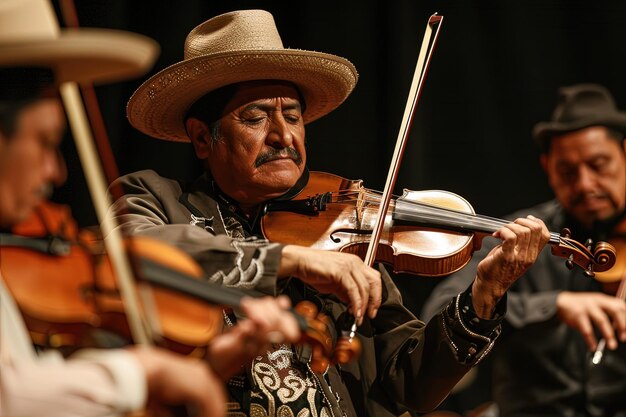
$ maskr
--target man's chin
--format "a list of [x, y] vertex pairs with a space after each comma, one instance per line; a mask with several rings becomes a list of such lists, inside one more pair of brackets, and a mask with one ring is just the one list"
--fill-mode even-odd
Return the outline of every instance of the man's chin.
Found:
[[595, 225], [599, 223], [604, 223], [609, 222], [615, 218], [618, 214], [616, 211], [611, 209], [612, 210], [591, 210], [582, 212], [576, 216], [579, 222], [589, 229], [591, 229]]
[[276, 164], [272, 162], [263, 165], [261, 169], [263, 177], [267, 180], [268, 183], [274, 184], [278, 187], [283, 186], [288, 186], [288, 189], [295, 184], [302, 174], [302, 169], [291, 160], [282, 160], [283, 162]]

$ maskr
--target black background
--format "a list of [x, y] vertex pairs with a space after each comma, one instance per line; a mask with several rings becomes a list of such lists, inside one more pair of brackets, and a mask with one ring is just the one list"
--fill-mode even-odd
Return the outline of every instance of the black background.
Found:
[[[345, 57], [354, 63], [361, 76], [355, 91], [339, 109], [307, 127], [308, 155], [310, 169], [328, 171], [350, 178], [362, 178], [368, 188], [383, 188], [428, 16], [436, 12], [445, 17], [415, 119], [400, 173], [397, 190], [446, 189], [466, 197], [478, 213], [497, 216], [552, 198], [530, 136], [534, 123], [550, 118], [558, 87], [583, 82], [601, 83], [609, 88], [622, 108], [626, 103], [626, 80], [623, 75], [626, 53], [624, 38], [626, 1], [531, 0], [351, 1], [224, 1], [194, 0], [168, 1], [78, 0], [76, 5], [81, 25], [131, 30], [154, 38], [163, 48], [154, 72], [182, 59], [184, 37], [193, 27], [220, 13], [247, 8], [261, 8], [273, 13], [285, 47], [327, 52]], [[96, 89], [121, 174], [149, 167], [168, 177], [192, 179], [200, 172], [190, 146], [148, 138], [130, 127], [125, 118], [125, 102], [144, 78]], [[71, 140], [63, 144], [71, 180], [55, 194], [55, 200], [70, 204], [82, 226], [96, 222]], [[417, 312], [437, 279], [405, 277], [398, 278], [408, 306]], [[471, 404], [449, 405], [459, 411]], [[482, 398], [479, 392], [471, 402]]]

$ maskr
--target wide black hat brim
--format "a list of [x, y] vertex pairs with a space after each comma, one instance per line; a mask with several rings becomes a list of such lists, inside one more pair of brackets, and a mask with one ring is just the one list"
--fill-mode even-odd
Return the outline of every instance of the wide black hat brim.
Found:
[[552, 137], [593, 126], [603, 126], [619, 132], [626, 136], [626, 114], [620, 113], [616, 114], [603, 116], [595, 116], [586, 118], [582, 118], [572, 122], [541, 122], [536, 125], [533, 130], [533, 137], [538, 144], [544, 143]]

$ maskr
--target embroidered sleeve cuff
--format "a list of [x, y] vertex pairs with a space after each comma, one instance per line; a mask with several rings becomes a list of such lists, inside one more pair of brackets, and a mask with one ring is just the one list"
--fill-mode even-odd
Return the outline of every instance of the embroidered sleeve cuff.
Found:
[[460, 363], [473, 366], [479, 363], [491, 350], [501, 331], [501, 322], [506, 311], [506, 296], [498, 303], [493, 319], [489, 320], [479, 319], [474, 310], [471, 299], [471, 286], [467, 290], [457, 295], [443, 311], [441, 316], [442, 324], [448, 342]]
[[459, 294], [460, 299], [459, 302], [461, 319], [467, 324], [469, 328], [479, 334], [489, 336], [498, 326], [503, 321], [507, 308], [507, 297], [506, 293], [498, 303], [491, 319], [483, 319], [477, 316], [473, 306], [472, 295], [472, 285], [470, 285], [463, 293]]

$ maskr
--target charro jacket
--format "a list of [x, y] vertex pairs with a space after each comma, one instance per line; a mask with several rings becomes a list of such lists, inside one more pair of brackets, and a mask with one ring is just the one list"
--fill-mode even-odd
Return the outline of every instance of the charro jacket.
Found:
[[[324, 396], [332, 415], [355, 417], [374, 416], [379, 417], [396, 416], [407, 410], [423, 412], [435, 408], [455, 384], [491, 347], [499, 331], [499, 320], [482, 321], [477, 325], [468, 324], [468, 292], [454, 298], [428, 326], [414, 317], [402, 304], [401, 294], [383, 268], [384, 298], [376, 318], [365, 320], [357, 333], [364, 349], [358, 359], [344, 366], [331, 366], [325, 375], [317, 375], [318, 393]], [[161, 177], [152, 171], [141, 171], [118, 179], [126, 195], [114, 203], [111, 213], [126, 233], [154, 236], [177, 246], [193, 256], [204, 269], [209, 280], [224, 285], [254, 290], [273, 295], [281, 293], [314, 299], [322, 309], [335, 323], [345, 317], [346, 307], [331, 296], [319, 294], [296, 280], [278, 280], [277, 276], [282, 246], [254, 236], [254, 228], [237, 211], [237, 207], [224, 196], [206, 174], [189, 186]], [[333, 333], [338, 333], [333, 323]], [[255, 377], [248, 383], [254, 385]], [[267, 408], [264, 413], [273, 414]]]

